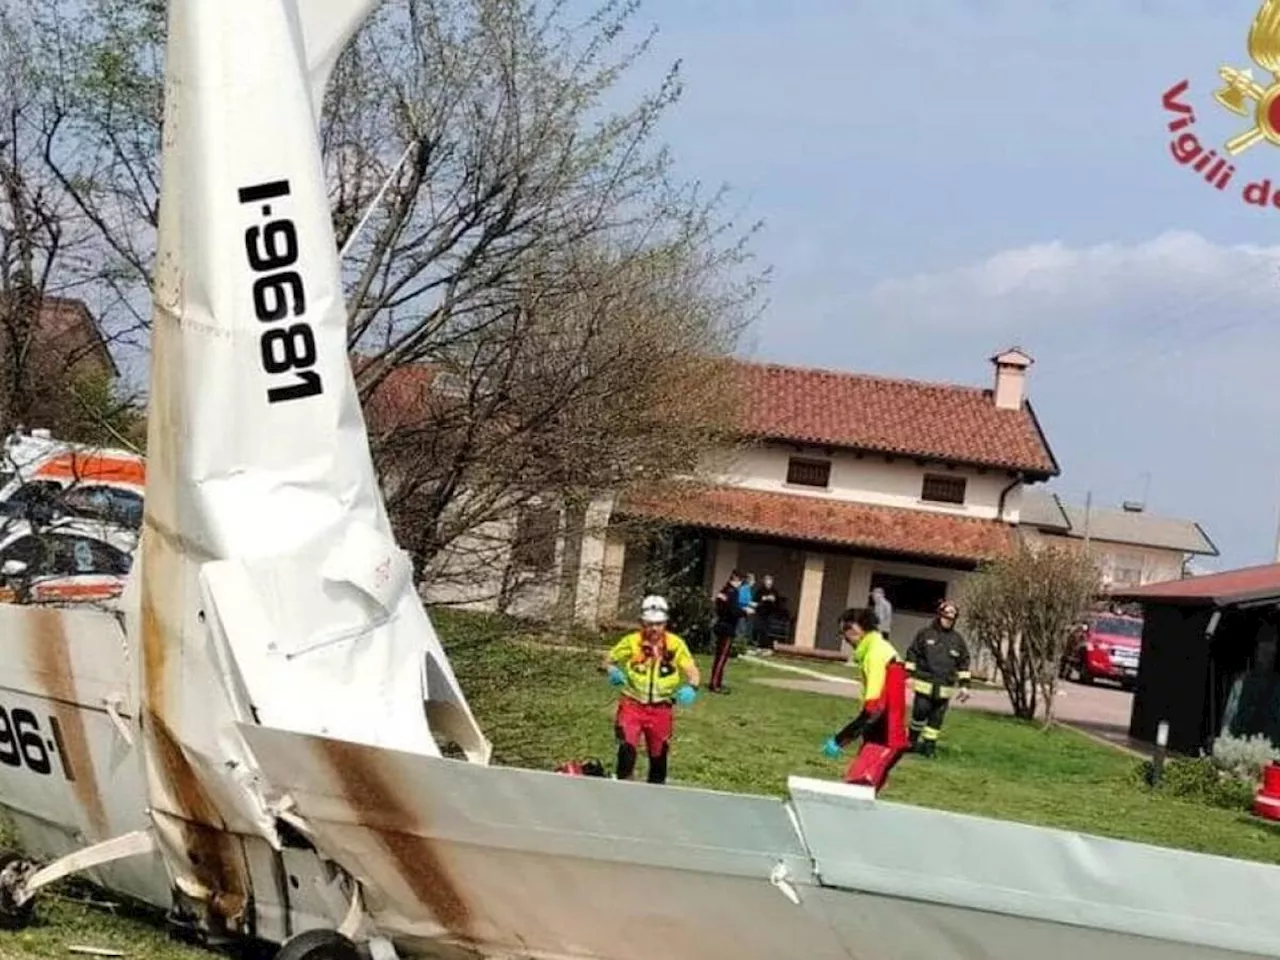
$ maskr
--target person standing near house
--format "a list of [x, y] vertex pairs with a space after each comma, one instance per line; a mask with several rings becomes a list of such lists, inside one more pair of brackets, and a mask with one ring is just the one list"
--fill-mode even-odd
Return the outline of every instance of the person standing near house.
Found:
[[712, 670], [708, 688], [708, 692], [719, 693], [728, 692], [723, 689], [723, 681], [733, 642], [744, 614], [740, 590], [745, 578], [735, 569], [714, 599], [715, 609], [713, 628], [715, 647]]
[[622, 688], [614, 721], [618, 744], [616, 779], [630, 780], [634, 772], [640, 740], [644, 739], [648, 761], [647, 782], [660, 785], [666, 782], [670, 742], [674, 728], [674, 707], [676, 703], [689, 705], [695, 700], [700, 678], [699, 670], [684, 640], [666, 629], [669, 611], [667, 601], [661, 596], [648, 596], [642, 602], [640, 630], [625, 635], [605, 656], [603, 664], [612, 685]]
[[745, 644], [749, 644], [754, 631], [756, 609], [754, 600], [755, 588], [755, 578], [753, 573], [746, 571], [738, 588], [739, 596], [739, 603], [743, 612], [737, 627], [736, 634]]
[[861, 735], [862, 746], [844, 774], [844, 782], [872, 786], [878, 791], [909, 746], [906, 718], [906, 670], [895, 649], [878, 630], [878, 619], [873, 609], [847, 610], [840, 618], [840, 633], [853, 646], [854, 660], [861, 672], [864, 690], [862, 709], [853, 720], [824, 743], [823, 751], [828, 757], [837, 758], [844, 747]]
[[886, 596], [882, 587], [875, 587], [870, 591], [869, 604], [870, 608], [875, 612], [879, 622], [879, 633], [887, 639], [890, 635], [893, 612], [892, 605]]
[[969, 650], [963, 637], [955, 628], [958, 616], [958, 606], [953, 602], [945, 599], [939, 603], [937, 614], [932, 622], [917, 633], [906, 653], [906, 669], [910, 676], [914, 695], [910, 725], [911, 750], [933, 758], [947, 709], [953, 697], [960, 703], [968, 699], [971, 676]]
[[753, 640], [755, 646], [762, 649], [771, 647], [771, 629], [773, 619], [777, 612], [779, 599], [772, 574], [764, 574], [760, 583], [755, 586], [753, 593], [753, 601], [755, 609]]

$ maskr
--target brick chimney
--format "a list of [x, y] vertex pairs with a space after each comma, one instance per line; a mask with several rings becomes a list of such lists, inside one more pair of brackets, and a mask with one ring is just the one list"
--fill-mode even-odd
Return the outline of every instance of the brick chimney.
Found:
[[1025, 399], [1026, 389], [1026, 371], [1035, 360], [1018, 347], [1012, 347], [990, 358], [995, 368], [994, 395], [995, 406], [1000, 409], [1016, 410], [1020, 409]]

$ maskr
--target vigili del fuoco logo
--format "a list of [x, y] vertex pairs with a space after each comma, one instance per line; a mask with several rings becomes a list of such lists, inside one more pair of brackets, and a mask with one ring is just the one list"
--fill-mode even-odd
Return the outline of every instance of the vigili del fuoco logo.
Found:
[[[1196, 113], [1186, 99], [1191, 82], [1184, 78], [1163, 93], [1162, 103], [1166, 112], [1173, 115], [1167, 127], [1175, 136], [1169, 147], [1176, 162], [1200, 175], [1205, 182], [1224, 192], [1232, 182], [1236, 169], [1234, 158], [1263, 141], [1280, 148], [1280, 0], [1265, 0], [1254, 19], [1248, 35], [1247, 52], [1254, 64], [1269, 75], [1261, 82], [1255, 80], [1250, 67], [1221, 66], [1219, 75], [1224, 85], [1212, 95], [1219, 106], [1239, 116], [1252, 119], [1252, 126], [1227, 139], [1219, 149], [1208, 149], [1195, 132]], [[1280, 207], [1280, 185], [1273, 189], [1271, 180], [1267, 178], [1246, 183], [1241, 190], [1242, 201], [1252, 205]]]

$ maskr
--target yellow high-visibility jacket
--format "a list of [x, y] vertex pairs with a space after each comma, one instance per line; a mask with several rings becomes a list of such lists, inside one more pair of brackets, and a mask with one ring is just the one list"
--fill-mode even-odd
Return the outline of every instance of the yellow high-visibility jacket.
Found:
[[652, 647], [645, 641], [642, 632], [636, 631], [623, 637], [610, 651], [609, 661], [621, 668], [626, 679], [622, 694], [643, 703], [671, 702], [676, 691], [682, 684], [682, 673], [693, 665], [694, 661], [685, 641], [675, 633], [666, 633], [662, 641]]

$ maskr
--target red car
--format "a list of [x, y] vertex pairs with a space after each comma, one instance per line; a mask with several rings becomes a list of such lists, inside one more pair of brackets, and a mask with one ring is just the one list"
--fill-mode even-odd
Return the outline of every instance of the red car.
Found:
[[1125, 689], [1132, 689], [1136, 683], [1140, 657], [1143, 622], [1141, 618], [1114, 614], [1095, 614], [1087, 617], [1077, 628], [1078, 636], [1063, 661], [1061, 676], [1088, 684], [1100, 678], [1118, 683]]

